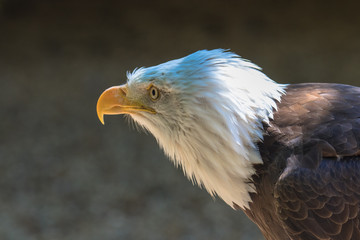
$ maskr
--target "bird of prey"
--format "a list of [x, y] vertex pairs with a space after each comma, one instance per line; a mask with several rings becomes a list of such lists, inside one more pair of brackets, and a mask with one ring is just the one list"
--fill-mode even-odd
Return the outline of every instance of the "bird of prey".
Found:
[[181, 167], [187, 177], [206, 189], [211, 195], [220, 197], [233, 208], [243, 210], [250, 219], [257, 224], [267, 240], [331, 240], [360, 239], [359, 207], [360, 195], [360, 88], [348, 85], [325, 83], [278, 84], [265, 75], [258, 66], [234, 53], [220, 49], [198, 51], [190, 55], [155, 66], [135, 69], [132, 73], [127, 73], [127, 84], [109, 88], [102, 93], [97, 104], [97, 111], [100, 121], [104, 124], [104, 114], [127, 114], [138, 124], [152, 133], [166, 154], [175, 164]]

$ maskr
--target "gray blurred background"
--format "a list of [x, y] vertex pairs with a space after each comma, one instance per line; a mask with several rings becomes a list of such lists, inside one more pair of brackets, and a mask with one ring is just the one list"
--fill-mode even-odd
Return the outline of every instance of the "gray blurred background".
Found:
[[108, 87], [126, 82], [125, 72], [141, 66], [149, 66], [186, 55], [200, 49], [228, 48], [260, 65], [271, 78], [281, 83], [304, 82], [336, 82], [360, 85], [360, 18], [359, 7], [349, 1], [208, 1], [148, 1], [144, 0], [118, 1], [85, 1], [0, 0], [0, 239], [80, 240], [145, 239], [177, 239], [181, 240], [200, 239], [262, 239], [261, 234], [242, 212], [232, 210], [219, 199], [212, 199], [205, 191], [193, 186], [164, 156], [152, 136], [135, 131], [122, 116], [106, 117], [106, 125], [102, 126], [97, 118], [95, 108], [98, 95]]

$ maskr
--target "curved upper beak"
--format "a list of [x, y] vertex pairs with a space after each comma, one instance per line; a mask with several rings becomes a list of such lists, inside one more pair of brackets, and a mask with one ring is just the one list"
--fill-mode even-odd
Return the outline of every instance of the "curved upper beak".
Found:
[[104, 115], [108, 115], [127, 114], [134, 113], [137, 111], [144, 111], [152, 113], [157, 113], [151, 108], [146, 107], [135, 101], [132, 101], [127, 98], [127, 94], [128, 92], [126, 83], [125, 85], [111, 87], [104, 91], [99, 98], [97, 104], [97, 113], [98, 117], [102, 124], [104, 124]]

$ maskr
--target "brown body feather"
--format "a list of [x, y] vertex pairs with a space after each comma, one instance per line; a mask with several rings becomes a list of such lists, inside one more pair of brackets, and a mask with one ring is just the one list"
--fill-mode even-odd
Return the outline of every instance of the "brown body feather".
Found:
[[298, 240], [319, 239], [324, 240], [337, 239], [341, 240], [360, 239], [360, 216], [359, 212], [360, 192], [360, 88], [351, 86], [336, 84], [294, 84], [288, 86], [285, 94], [278, 105], [278, 109], [274, 114], [274, 118], [269, 124], [264, 126], [265, 134], [263, 142], [258, 144], [264, 164], [256, 166], [257, 174], [252, 177], [258, 193], [252, 195], [253, 201], [245, 212], [259, 227], [267, 240], [278, 240], [289, 239]]

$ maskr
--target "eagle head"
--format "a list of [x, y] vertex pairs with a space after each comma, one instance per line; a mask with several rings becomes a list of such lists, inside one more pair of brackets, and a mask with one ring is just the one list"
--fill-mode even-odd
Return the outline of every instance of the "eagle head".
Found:
[[218, 195], [231, 206], [247, 207], [251, 200], [249, 193], [255, 191], [250, 179], [254, 172], [253, 164], [263, 163], [257, 148], [257, 143], [263, 139], [263, 122], [268, 122], [276, 108], [276, 103], [284, 92], [284, 85], [277, 84], [265, 75], [258, 66], [233, 53], [220, 49], [198, 51], [185, 57], [167, 62], [156, 66], [136, 69], [131, 73], [127, 73], [127, 83], [123, 85], [112, 87], [104, 91], [97, 102], [97, 111], [100, 121], [104, 124], [104, 115], [127, 114], [138, 124], [153, 134], [164, 151], [176, 165], [181, 166], [186, 176], [194, 182], [204, 187], [212, 195]]

